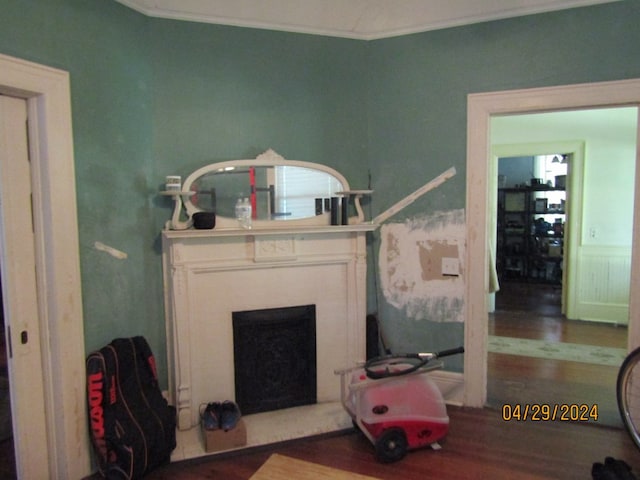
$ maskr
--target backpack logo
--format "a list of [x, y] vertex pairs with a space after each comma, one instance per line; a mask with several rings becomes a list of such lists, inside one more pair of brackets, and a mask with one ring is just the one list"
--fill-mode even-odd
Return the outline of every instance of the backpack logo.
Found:
[[103, 376], [102, 371], [94, 374], [89, 375], [89, 399], [90, 411], [91, 427], [95, 440], [97, 449], [101, 453], [103, 457], [106, 457], [107, 452], [105, 440], [104, 413], [102, 404], [103, 400]]

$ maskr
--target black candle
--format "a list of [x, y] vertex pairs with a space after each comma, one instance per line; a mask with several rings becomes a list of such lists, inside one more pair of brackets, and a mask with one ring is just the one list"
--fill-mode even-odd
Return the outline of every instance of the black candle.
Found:
[[338, 225], [339, 208], [339, 204], [338, 206], [339, 201], [338, 197], [331, 197], [331, 225]]
[[341, 221], [342, 225], [348, 225], [348, 210], [349, 196], [345, 194], [342, 198], [341, 201]]

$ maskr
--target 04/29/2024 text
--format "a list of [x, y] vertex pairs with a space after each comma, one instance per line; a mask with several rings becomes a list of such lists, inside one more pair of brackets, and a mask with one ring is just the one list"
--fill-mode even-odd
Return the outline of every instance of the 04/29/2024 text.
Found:
[[565, 404], [547, 404], [525, 403], [523, 404], [504, 404], [502, 407], [502, 419], [505, 421], [566, 421], [579, 422], [598, 421], [598, 405], [580, 404], [571, 403]]

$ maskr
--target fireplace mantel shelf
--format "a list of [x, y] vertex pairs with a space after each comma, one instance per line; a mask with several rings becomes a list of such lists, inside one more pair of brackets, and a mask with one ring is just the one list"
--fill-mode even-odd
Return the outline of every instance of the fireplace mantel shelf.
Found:
[[248, 236], [271, 235], [323, 234], [327, 233], [332, 234], [350, 233], [367, 232], [376, 230], [380, 225], [369, 223], [359, 223], [361, 224], [330, 226], [323, 225], [301, 226], [273, 226], [248, 229], [234, 228], [225, 228], [206, 230], [191, 229], [185, 230], [164, 230], [163, 235], [170, 239], [187, 238], [216, 237], [235, 237]]

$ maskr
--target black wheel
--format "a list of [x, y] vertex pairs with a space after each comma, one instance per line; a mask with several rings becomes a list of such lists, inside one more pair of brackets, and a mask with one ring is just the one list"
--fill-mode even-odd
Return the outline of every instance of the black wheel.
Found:
[[637, 348], [626, 357], [619, 370], [616, 389], [618, 406], [624, 425], [637, 447], [640, 448], [640, 436], [639, 432], [640, 424], [640, 348]]
[[401, 460], [406, 455], [408, 446], [406, 435], [402, 429], [398, 428], [391, 428], [384, 431], [375, 443], [376, 457], [381, 463], [390, 463]]

